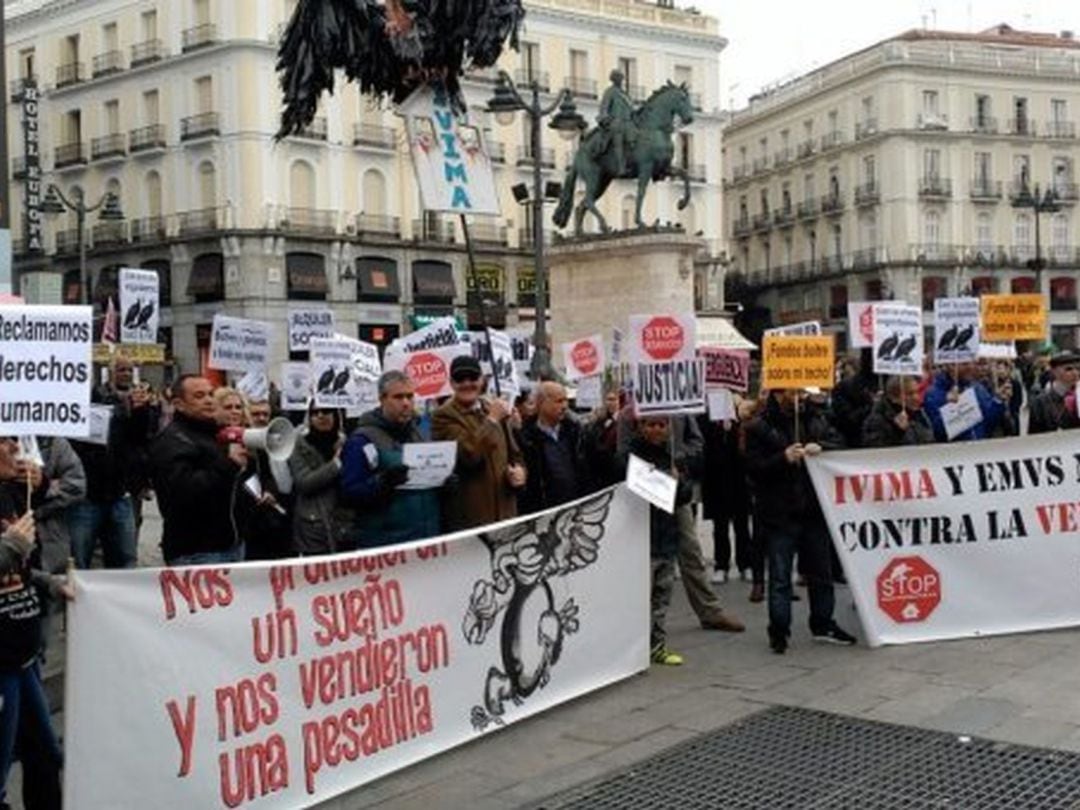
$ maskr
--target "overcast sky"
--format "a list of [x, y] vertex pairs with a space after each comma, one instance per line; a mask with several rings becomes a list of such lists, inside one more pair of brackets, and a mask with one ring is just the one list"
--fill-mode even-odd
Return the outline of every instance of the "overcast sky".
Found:
[[679, 6], [693, 5], [720, 19], [720, 33], [730, 41], [721, 58], [721, 102], [727, 108], [732, 100], [737, 108], [745, 105], [747, 97], [771, 83], [798, 75], [908, 29], [921, 27], [925, 16], [927, 26], [941, 30], [976, 31], [1004, 22], [1015, 28], [1057, 32], [1071, 28], [1080, 37], [1080, 3], [1075, 0], [680, 0]]

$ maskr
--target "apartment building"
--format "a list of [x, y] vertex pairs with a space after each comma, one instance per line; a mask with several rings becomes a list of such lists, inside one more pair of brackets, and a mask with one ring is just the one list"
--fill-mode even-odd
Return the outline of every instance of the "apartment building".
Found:
[[[274, 358], [286, 360], [285, 315], [292, 301], [325, 301], [335, 312], [339, 330], [382, 345], [429, 317], [453, 312], [476, 324], [481, 297], [490, 302], [494, 326], [529, 324], [536, 301], [527, 208], [517, 203], [509, 189], [531, 179], [533, 160], [539, 160], [548, 179], [560, 180], [574, 145], [547, 129], [541, 153], [533, 156], [523, 118], [502, 127], [484, 109], [493, 91], [495, 71], [476, 73], [465, 82], [471, 122], [482, 127], [496, 162], [504, 216], [471, 222], [479, 269], [476, 290], [469, 289], [462, 225], [451, 218], [423, 213], [399, 118], [342, 83], [304, 134], [274, 143], [280, 101], [274, 65], [278, 40], [297, 0], [7, 0], [8, 123], [13, 175], [12, 211], [17, 271], [32, 298], [76, 302], [82, 297], [76, 215], [45, 218], [41, 251], [34, 252], [26, 237], [27, 167], [22, 130], [26, 87], [37, 87], [41, 184], [94, 203], [110, 190], [120, 198], [124, 221], [87, 220], [90, 297], [97, 308], [114, 292], [118, 267], [140, 265], [160, 272], [164, 301], [162, 338], [185, 371], [205, 364], [212, 318], [218, 311], [277, 323]], [[678, 222], [719, 242], [721, 217], [719, 55], [725, 43], [713, 18], [643, 0], [532, 0], [519, 52], [507, 51], [501, 66], [522, 83], [537, 80], [548, 102], [565, 85], [572, 89], [581, 114], [592, 121], [610, 69], [622, 67], [637, 98], [668, 79], [688, 82], [699, 108], [698, 119], [680, 136], [679, 159], [694, 175], [692, 206], [676, 212], [679, 189], [662, 185], [649, 198], [649, 217]], [[613, 223], [628, 221], [633, 190], [629, 184], [609, 192], [604, 211]]]
[[[730, 252], [729, 289], [753, 312], [758, 326], [819, 318], [846, 344], [846, 302], [895, 298], [932, 310], [936, 296], [1043, 290], [1051, 295], [1053, 340], [1062, 346], [1075, 347], [1080, 319], [1076, 290], [1079, 273], [1076, 163], [1080, 153], [1075, 121], [1080, 112], [1080, 44], [1070, 32], [1051, 34], [1016, 31], [1004, 25], [974, 35], [916, 29], [877, 44], [753, 98], [725, 129], [725, 197]], [[1029, 205], [1037, 187], [1041, 203], [1052, 188], [1052, 205], [1038, 213]], [[1032, 266], [1037, 240], [1046, 267], [1038, 274]]]

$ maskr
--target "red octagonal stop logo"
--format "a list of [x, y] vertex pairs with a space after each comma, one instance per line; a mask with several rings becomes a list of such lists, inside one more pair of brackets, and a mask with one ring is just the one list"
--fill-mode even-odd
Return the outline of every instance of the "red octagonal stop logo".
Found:
[[918, 556], [894, 558], [877, 577], [877, 597], [879, 607], [897, 623], [912, 623], [924, 621], [941, 602], [941, 579], [936, 569]]
[[445, 385], [448, 372], [445, 362], [438, 355], [428, 352], [421, 352], [411, 357], [404, 368], [404, 373], [413, 381], [416, 396], [421, 399], [434, 397], [438, 395]]
[[643, 327], [641, 341], [645, 353], [655, 360], [662, 361], [669, 360], [681, 352], [684, 345], [685, 336], [681, 325], [675, 320], [668, 316], [660, 316], [652, 319]]
[[571, 351], [572, 360], [577, 370], [582, 374], [587, 376], [595, 373], [599, 365], [599, 357], [595, 344], [589, 340], [583, 340], [574, 345]]

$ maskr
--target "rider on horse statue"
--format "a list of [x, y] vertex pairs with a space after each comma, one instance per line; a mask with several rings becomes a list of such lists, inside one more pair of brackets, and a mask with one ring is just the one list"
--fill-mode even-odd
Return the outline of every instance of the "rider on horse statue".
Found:
[[627, 170], [626, 156], [627, 150], [632, 151], [636, 140], [637, 128], [633, 120], [634, 106], [633, 101], [623, 87], [625, 76], [620, 70], [616, 69], [610, 73], [611, 86], [606, 90], [601, 99], [597, 123], [606, 136], [600, 150], [611, 148], [615, 157], [619, 176], [625, 175]]

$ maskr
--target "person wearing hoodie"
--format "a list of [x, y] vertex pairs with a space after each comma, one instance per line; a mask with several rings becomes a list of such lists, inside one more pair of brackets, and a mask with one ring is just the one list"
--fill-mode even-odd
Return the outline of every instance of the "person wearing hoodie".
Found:
[[408, 480], [409, 472], [403, 461], [404, 445], [425, 441], [418, 426], [414, 408], [414, 386], [408, 377], [400, 371], [387, 371], [379, 378], [378, 387], [380, 406], [360, 418], [356, 429], [346, 443], [342, 453], [341, 489], [345, 502], [355, 509], [354, 531], [359, 548], [372, 548], [434, 537], [441, 532], [440, 498], [438, 489], [399, 489]]

